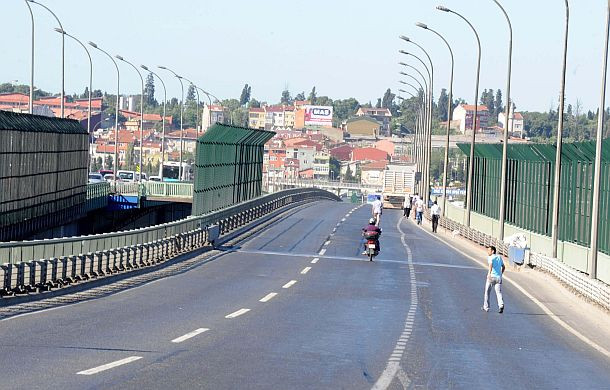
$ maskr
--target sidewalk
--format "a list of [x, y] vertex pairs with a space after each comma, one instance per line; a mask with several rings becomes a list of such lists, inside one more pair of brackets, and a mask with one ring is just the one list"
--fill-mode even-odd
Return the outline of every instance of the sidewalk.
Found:
[[[505, 276], [504, 278], [507, 283], [506, 289], [516, 289], [521, 291], [527, 298], [531, 300], [547, 315], [569, 332], [610, 359], [610, 313], [595, 304], [591, 303], [572, 292], [551, 275], [525, 266], [513, 266], [504, 258], [506, 266]], [[454, 236], [453, 232], [439, 226], [436, 234], [432, 233], [431, 222], [424, 218], [421, 228], [427, 233], [454, 248], [477, 263], [483, 268], [487, 268], [487, 254], [485, 248], [459, 235]], [[411, 217], [410, 223], [416, 224]], [[480, 290], [483, 291], [483, 283]]]

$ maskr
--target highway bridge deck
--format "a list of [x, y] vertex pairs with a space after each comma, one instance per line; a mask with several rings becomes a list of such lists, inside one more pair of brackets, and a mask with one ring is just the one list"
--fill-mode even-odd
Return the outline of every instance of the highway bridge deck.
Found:
[[610, 380], [609, 360], [560, 327], [526, 297], [508, 285], [504, 289], [507, 308], [504, 314], [480, 311], [485, 270], [401, 217], [401, 213], [389, 211], [383, 214], [382, 253], [372, 264], [359, 255], [360, 230], [369, 217], [369, 207], [323, 201], [312, 203], [233, 247], [227, 247], [213, 260], [189, 271], [107, 297], [5, 320], [0, 327], [2, 388], [96, 388], [136, 389], [149, 388], [269, 389], [478, 388], [608, 388]]

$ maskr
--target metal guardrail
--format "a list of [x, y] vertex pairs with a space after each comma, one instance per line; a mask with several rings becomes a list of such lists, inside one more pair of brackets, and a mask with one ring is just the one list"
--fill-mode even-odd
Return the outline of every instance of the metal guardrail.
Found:
[[382, 185], [363, 184], [356, 182], [348, 182], [327, 180], [305, 179], [279, 179], [275, 178], [270, 180], [265, 184], [276, 185], [293, 185], [303, 187], [322, 187], [343, 188], [347, 189], [351, 188], [356, 189], [378, 189], [382, 188]]
[[0, 290], [0, 294], [30, 291], [37, 289], [55, 287], [76, 281], [136, 268], [152, 265], [202, 247], [210, 241], [207, 228], [218, 225], [220, 235], [228, 233], [274, 211], [296, 202], [324, 199], [339, 200], [336, 196], [324, 190], [310, 189], [293, 189], [279, 192], [241, 203], [216, 212], [196, 217], [190, 217], [174, 222], [133, 230], [93, 235], [21, 242], [0, 243]]

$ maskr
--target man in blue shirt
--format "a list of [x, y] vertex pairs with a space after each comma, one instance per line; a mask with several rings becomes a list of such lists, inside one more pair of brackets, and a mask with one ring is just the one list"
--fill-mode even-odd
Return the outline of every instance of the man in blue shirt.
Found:
[[492, 246], [487, 247], [488, 255], [488, 270], [485, 289], [484, 302], [482, 310], [488, 313], [489, 309], [489, 297], [492, 287], [495, 289], [497, 299], [499, 308], [499, 313], [503, 313], [504, 309], [504, 304], [501, 289], [503, 271], [505, 271], [505, 267], [502, 258], [496, 254], [496, 248]]

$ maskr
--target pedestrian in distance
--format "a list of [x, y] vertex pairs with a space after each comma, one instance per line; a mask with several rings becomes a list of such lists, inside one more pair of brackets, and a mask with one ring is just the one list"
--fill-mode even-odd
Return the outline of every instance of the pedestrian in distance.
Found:
[[499, 311], [499, 313], [503, 313], [504, 309], [504, 303], [501, 289], [502, 281], [502, 277], [505, 270], [505, 266], [503, 260], [496, 252], [496, 248], [492, 246], [487, 247], [488, 259], [488, 269], [485, 288], [484, 299], [482, 310], [488, 313], [489, 309], [489, 296], [492, 288], [494, 288], [497, 300]]
[[419, 197], [415, 204], [416, 218], [417, 224], [420, 225], [421, 225], [423, 216], [424, 206], [424, 201], [420, 198]]
[[416, 219], [416, 215], [417, 213], [415, 212], [416, 208], [416, 204], [419, 199], [419, 197], [418, 193], [415, 193], [412, 199], [412, 205], [411, 209], [414, 210], [414, 219]]
[[372, 216], [376, 221], [375, 225], [378, 226], [380, 225], [380, 219], [382, 214], [383, 204], [381, 200], [381, 196], [377, 195], [375, 200], [372, 203]]
[[403, 217], [409, 218], [411, 209], [412, 202], [412, 198], [409, 194], [409, 196], [406, 196], [404, 201], [403, 204]]
[[437, 232], [438, 225], [441, 213], [441, 209], [436, 200], [430, 209], [430, 212], [432, 220], [432, 232], [435, 233]]

